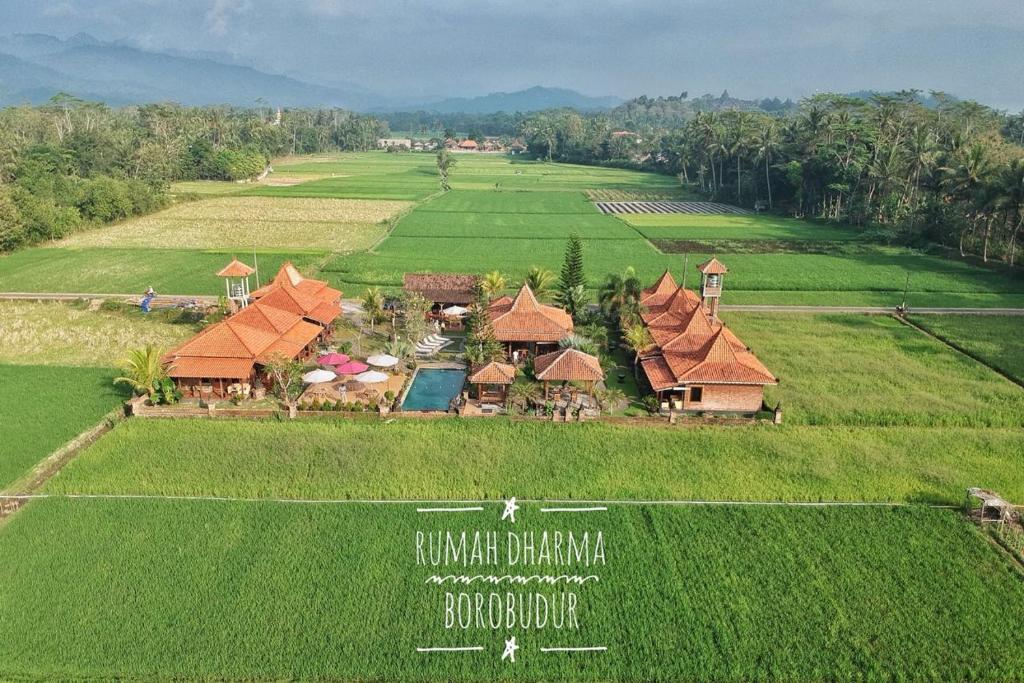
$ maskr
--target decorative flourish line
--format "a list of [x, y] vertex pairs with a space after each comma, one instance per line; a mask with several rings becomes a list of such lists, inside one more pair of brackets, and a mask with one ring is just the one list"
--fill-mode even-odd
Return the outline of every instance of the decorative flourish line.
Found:
[[483, 646], [468, 646], [466, 647], [417, 647], [415, 651], [422, 653], [445, 652], [458, 652], [481, 651], [485, 650]]
[[603, 511], [607, 511], [608, 508], [603, 506], [596, 506], [592, 507], [574, 507], [552, 508], [541, 508], [540, 511], [545, 513], [552, 512], [584, 512]]
[[443, 508], [417, 508], [417, 512], [421, 513], [442, 512], [459, 512], [478, 511], [482, 511], [484, 507], [478, 506], [473, 507]]
[[590, 646], [588, 647], [558, 647], [540, 648], [541, 652], [547, 653], [560, 652], [590, 652], [607, 651], [607, 646]]
[[442, 585], [448, 582], [465, 585], [469, 585], [478, 581], [494, 585], [505, 583], [519, 585], [526, 585], [532, 582], [553, 585], [560, 583], [583, 585], [589, 581], [600, 582], [598, 575], [504, 575], [500, 576], [494, 575], [432, 575], [424, 581], [429, 584]]

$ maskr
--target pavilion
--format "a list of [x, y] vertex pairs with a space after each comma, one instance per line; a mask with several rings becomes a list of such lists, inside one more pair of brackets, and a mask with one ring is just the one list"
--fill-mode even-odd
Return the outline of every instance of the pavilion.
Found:
[[508, 387], [514, 383], [517, 371], [514, 365], [493, 361], [486, 364], [473, 368], [467, 379], [468, 383], [476, 386], [476, 398], [482, 403], [486, 402], [503, 403], [508, 399]]
[[539, 303], [529, 286], [524, 284], [514, 298], [504, 296], [491, 302], [487, 311], [496, 339], [505, 345], [510, 358], [517, 351], [526, 351], [527, 355], [534, 356], [556, 348], [559, 341], [573, 332], [573, 320], [569, 313], [560, 308]]
[[594, 356], [573, 348], [564, 348], [557, 351], [538, 356], [534, 360], [534, 374], [536, 379], [543, 382], [545, 401], [549, 396], [549, 386], [553, 381], [560, 384], [569, 383], [581, 383], [586, 387], [586, 391], [589, 395], [593, 395], [594, 385], [604, 379], [604, 372], [598, 359]]

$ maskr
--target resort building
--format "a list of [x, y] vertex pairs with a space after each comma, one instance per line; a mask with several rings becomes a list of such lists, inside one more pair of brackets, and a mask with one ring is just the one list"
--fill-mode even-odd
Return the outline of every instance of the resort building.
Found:
[[764, 386], [777, 384], [777, 379], [736, 336], [718, 319], [718, 302], [727, 268], [714, 258], [696, 267], [701, 275], [699, 295], [677, 284], [668, 270], [653, 285], [642, 292], [643, 322], [650, 332], [653, 343], [641, 356], [641, 366], [652, 388], [658, 396], [663, 410], [752, 414], [762, 407]]
[[408, 293], [416, 293], [433, 304], [436, 309], [454, 305], [467, 306], [475, 301], [477, 284], [480, 278], [476, 275], [449, 273], [405, 273], [403, 279], [403, 290]]
[[[251, 293], [241, 309], [223, 321], [210, 326], [165, 355], [162, 360], [168, 367], [168, 373], [184, 396], [195, 398], [224, 398], [235, 392], [248, 393], [249, 388], [267, 382], [260, 369], [274, 359], [305, 359], [314, 354], [318, 346], [330, 338], [334, 322], [341, 314], [340, 291], [329, 287], [325, 282], [303, 278], [291, 263], [286, 262], [270, 284]], [[249, 267], [234, 260], [228, 267], [236, 278]]]
[[487, 312], [497, 340], [505, 344], [510, 357], [518, 356], [518, 352], [526, 351], [526, 355], [533, 356], [553, 350], [557, 347], [559, 341], [573, 332], [573, 320], [569, 313], [560, 308], [539, 303], [529, 286], [524, 284], [514, 298], [503, 296], [490, 303]]
[[585, 386], [588, 394], [592, 395], [595, 385], [604, 380], [604, 372], [597, 357], [573, 348], [565, 348], [538, 356], [533, 361], [535, 378], [543, 383], [545, 400], [549, 399], [549, 385], [554, 384], [558, 387], [577, 383]]

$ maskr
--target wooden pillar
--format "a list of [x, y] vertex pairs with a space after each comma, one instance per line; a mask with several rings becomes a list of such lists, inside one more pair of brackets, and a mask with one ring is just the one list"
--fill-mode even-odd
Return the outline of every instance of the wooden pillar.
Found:
[[547, 380], [543, 381], [544, 387], [544, 398], [546, 402], [549, 398], [548, 393], [549, 385]]

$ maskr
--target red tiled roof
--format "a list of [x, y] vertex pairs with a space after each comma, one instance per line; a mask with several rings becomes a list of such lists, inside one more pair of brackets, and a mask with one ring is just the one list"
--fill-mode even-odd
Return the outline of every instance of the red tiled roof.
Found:
[[468, 382], [475, 384], [511, 384], [514, 382], [517, 370], [513, 365], [497, 362], [490, 362], [473, 370], [468, 378]]
[[[644, 291], [644, 300], [650, 302], [642, 316], [655, 345], [645, 353], [641, 365], [653, 389], [660, 390], [688, 383], [709, 384], [746, 384], [761, 385], [778, 383], [776, 378], [721, 321], [711, 319], [708, 311], [696, 294], [680, 287], [666, 295], [669, 285], [675, 283], [667, 271], [654, 285]], [[700, 267], [709, 267], [708, 273], [723, 272], [724, 266], [713, 259]]]
[[468, 139], [458, 143], [459, 148], [472, 148], [474, 149], [478, 147], [478, 143], [474, 140]]
[[312, 310], [307, 313], [306, 317], [323, 325], [329, 324], [339, 317], [342, 313], [341, 307], [336, 304], [323, 302], [319, 304]]
[[713, 257], [709, 260], [698, 265], [697, 268], [701, 273], [708, 274], [724, 274], [728, 272], [728, 270], [718, 259]]
[[174, 361], [168, 369], [168, 376], [186, 378], [208, 378], [245, 379], [251, 376], [254, 364], [251, 359], [219, 358], [198, 358], [186, 357]]
[[550, 381], [600, 381], [605, 377], [599, 361], [596, 357], [573, 348], [566, 348], [554, 352], [537, 356], [534, 360], [535, 377], [539, 380]]
[[252, 274], [256, 272], [253, 268], [247, 265], [235, 258], [233, 258], [231, 262], [216, 274], [221, 277], [244, 277]]
[[490, 304], [487, 311], [497, 340], [504, 342], [522, 341], [529, 342], [557, 342], [573, 331], [573, 322], [571, 316], [564, 310], [556, 307], [540, 304], [528, 286], [524, 284], [515, 298], [501, 297]]

